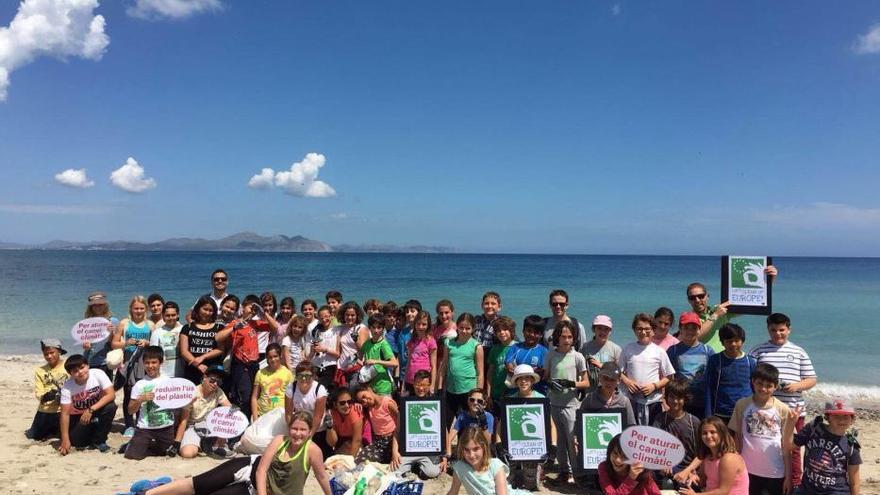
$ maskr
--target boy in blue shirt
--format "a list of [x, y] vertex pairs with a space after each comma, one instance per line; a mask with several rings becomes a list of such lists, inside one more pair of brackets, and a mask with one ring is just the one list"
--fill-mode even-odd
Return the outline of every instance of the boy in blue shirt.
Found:
[[745, 331], [738, 325], [729, 323], [719, 329], [719, 337], [724, 347], [724, 351], [710, 356], [706, 365], [705, 380], [706, 384], [705, 405], [705, 417], [715, 415], [727, 422], [729, 421], [736, 403], [740, 399], [750, 396], [752, 392], [750, 380], [758, 361], [752, 356], [747, 354], [742, 351], [745, 340]]
[[[543, 336], [544, 321], [539, 315], [529, 315], [523, 320], [523, 342], [514, 344], [508, 349], [505, 359], [505, 364], [509, 374], [513, 374], [517, 365], [525, 364], [531, 366], [536, 374], [542, 378], [544, 374], [543, 366], [548, 349], [539, 343]], [[540, 381], [534, 385], [535, 390], [543, 395], [547, 395], [547, 382]]]
[[675, 369], [677, 376], [683, 378], [688, 382], [691, 399], [684, 406], [685, 411], [701, 419], [705, 412], [705, 373], [708, 360], [714, 353], [711, 347], [699, 341], [698, 336], [700, 325], [700, 316], [692, 312], [685, 312], [680, 315], [679, 324], [679, 343], [672, 346], [666, 351], [671, 363]]

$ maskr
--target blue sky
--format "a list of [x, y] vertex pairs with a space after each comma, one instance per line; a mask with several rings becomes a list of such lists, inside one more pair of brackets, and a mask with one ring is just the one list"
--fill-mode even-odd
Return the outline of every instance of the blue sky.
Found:
[[[848, 2], [846, 8], [828, 2], [357, 2], [292, 2], [204, 0], [170, 2], [184, 9], [172, 13], [150, 10], [151, 1], [29, 0], [23, 4], [37, 11], [75, 3], [92, 35], [65, 32], [61, 42], [30, 37], [15, 23], [19, 2], [0, 1], [0, 68], [10, 69], [0, 117], [0, 241], [41, 242], [52, 240], [155, 240], [178, 236], [219, 237], [243, 230], [304, 236], [332, 243], [452, 246], [467, 251], [510, 252], [811, 255], [874, 256], [880, 248], [880, 160], [877, 153], [880, 140], [880, 6], [875, 2]], [[308, 197], [303, 187], [286, 188], [278, 174], [297, 163], [322, 197]], [[56, 173], [84, 168], [92, 187], [72, 187], [55, 180]], [[139, 192], [126, 192], [109, 177], [130, 159], [144, 172], [127, 167], [119, 184]], [[250, 178], [271, 167], [268, 189], [248, 187]], [[103, 34], [90, 20], [103, 17]]]

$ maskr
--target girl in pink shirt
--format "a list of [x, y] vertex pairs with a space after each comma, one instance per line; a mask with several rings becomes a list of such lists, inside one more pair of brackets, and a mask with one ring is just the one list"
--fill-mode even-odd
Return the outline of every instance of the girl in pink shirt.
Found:
[[[697, 456], [688, 467], [675, 475], [674, 479], [686, 487], [678, 489], [680, 494], [687, 495], [693, 495], [697, 493], [690, 487], [697, 483], [703, 486], [702, 495], [749, 495], [749, 477], [743, 458], [737, 453], [735, 441], [723, 421], [719, 417], [711, 416], [702, 421], [700, 427], [700, 441], [698, 448]], [[702, 472], [702, 477], [694, 475], [699, 467]]]
[[413, 322], [413, 335], [406, 345], [408, 357], [408, 361], [405, 379], [405, 387], [409, 395], [414, 393], [413, 385], [416, 373], [420, 370], [430, 371], [431, 376], [431, 395], [436, 390], [437, 377], [436, 372], [437, 366], [438, 350], [436, 341], [428, 332], [430, 321], [430, 314], [425, 311], [419, 311]]
[[388, 396], [381, 396], [372, 391], [368, 383], [359, 387], [355, 394], [355, 398], [363, 407], [367, 409], [372, 433], [372, 444], [362, 447], [355, 459], [356, 464], [360, 464], [366, 461], [370, 461], [390, 464], [390, 469], [395, 470], [400, 465], [401, 459], [398, 448], [396, 433], [398, 422], [398, 407], [395, 401]]

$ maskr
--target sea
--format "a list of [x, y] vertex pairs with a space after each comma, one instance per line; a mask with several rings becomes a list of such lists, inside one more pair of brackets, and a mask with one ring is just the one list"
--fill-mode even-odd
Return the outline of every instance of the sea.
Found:
[[[341, 290], [345, 299], [361, 303], [370, 297], [402, 303], [414, 297], [430, 310], [439, 299], [453, 300], [455, 311], [479, 314], [481, 295], [490, 289], [502, 295], [502, 312], [520, 323], [529, 314], [549, 315], [548, 293], [560, 287], [570, 294], [569, 313], [588, 326], [594, 314], [610, 314], [615, 324], [611, 339], [622, 345], [634, 340], [630, 325], [633, 315], [668, 305], [676, 314], [689, 309], [684, 291], [689, 282], [700, 281], [708, 287], [711, 303], [720, 303], [721, 256], [690, 256], [325, 253], [176, 252], [0, 250], [0, 355], [39, 354], [39, 339], [56, 336], [75, 351], [69, 329], [82, 318], [88, 292], [105, 290], [115, 316], [124, 316], [131, 296], [156, 292], [187, 307], [210, 289], [210, 273], [222, 267], [230, 276], [229, 292], [241, 296], [271, 290], [277, 297], [292, 296], [298, 304], [308, 297], [322, 303], [327, 290]], [[818, 395], [845, 395], [859, 403], [880, 404], [880, 331], [877, 309], [880, 302], [880, 258], [833, 258], [775, 257], [779, 275], [773, 286], [773, 311], [784, 312], [793, 320], [791, 340], [808, 351], [819, 377]], [[742, 316], [735, 321], [747, 330], [746, 350], [768, 338], [763, 316]]]

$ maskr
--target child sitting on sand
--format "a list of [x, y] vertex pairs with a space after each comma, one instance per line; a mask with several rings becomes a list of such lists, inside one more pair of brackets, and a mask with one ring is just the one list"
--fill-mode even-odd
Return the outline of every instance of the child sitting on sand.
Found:
[[68, 357], [64, 366], [70, 377], [61, 388], [60, 397], [61, 410], [60, 425], [61, 441], [58, 452], [62, 455], [67, 455], [72, 447], [96, 449], [105, 453], [111, 449], [106, 443], [117, 408], [115, 401], [115, 392], [112, 382], [102, 370], [91, 369], [83, 356], [78, 354]]
[[446, 495], [457, 495], [463, 485], [468, 495], [493, 495], [505, 493], [509, 495], [526, 495], [531, 493], [525, 490], [513, 489], [507, 479], [509, 469], [501, 460], [491, 457], [489, 445], [480, 429], [471, 427], [463, 431], [458, 444], [457, 453], [459, 460], [452, 465], [454, 473], [451, 487]]
[[623, 452], [620, 442], [620, 433], [611, 439], [606, 450], [606, 460], [599, 464], [598, 468], [599, 484], [604, 494], [609, 495], [660, 495], [660, 491], [649, 471], [646, 471], [640, 462], [631, 463]]
[[39, 402], [38, 409], [34, 417], [31, 427], [24, 433], [28, 439], [43, 440], [59, 433], [60, 419], [60, 389], [69, 376], [60, 357], [67, 352], [62, 346], [59, 339], [45, 339], [40, 342], [46, 364], [36, 368], [34, 374], [34, 387], [35, 395]]

